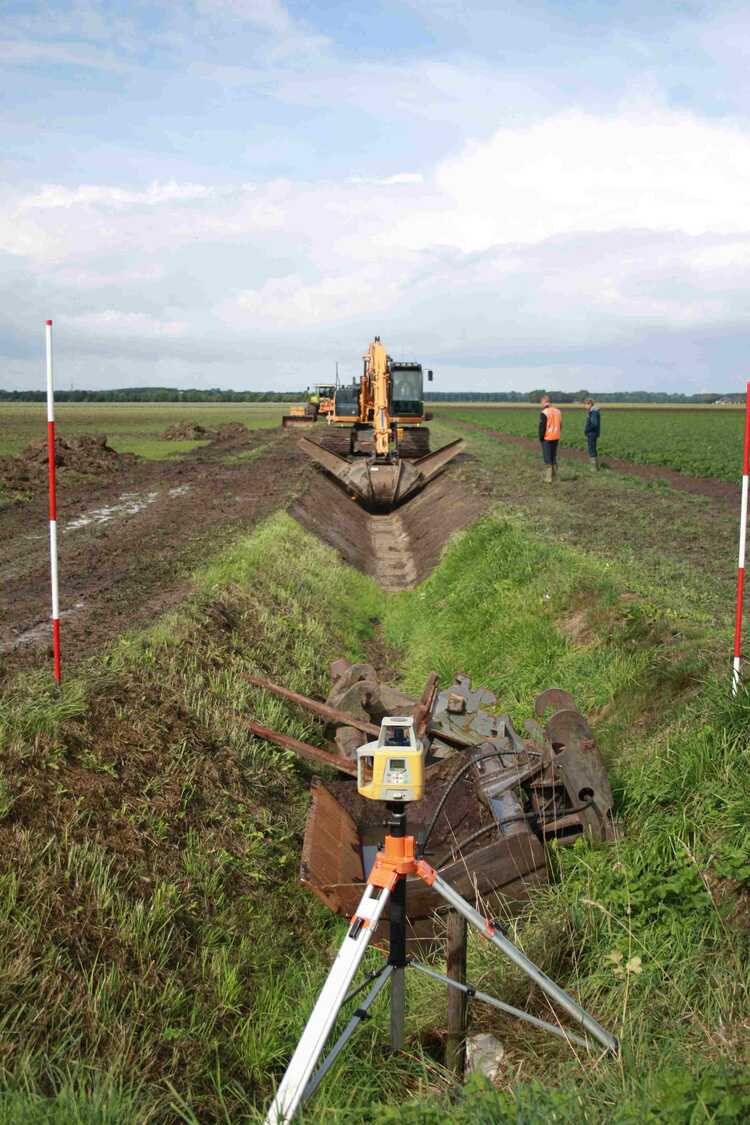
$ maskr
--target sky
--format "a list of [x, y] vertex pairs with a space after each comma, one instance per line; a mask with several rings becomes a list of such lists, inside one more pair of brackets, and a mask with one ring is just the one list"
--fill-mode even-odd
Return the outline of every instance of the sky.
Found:
[[740, 390], [750, 375], [750, 2], [639, 0], [147, 0], [0, 0], [0, 388], [42, 388], [45, 318], [54, 319], [57, 384], [61, 387], [167, 386], [288, 389], [360, 371], [360, 356], [376, 333], [394, 357], [435, 369], [434, 390]]

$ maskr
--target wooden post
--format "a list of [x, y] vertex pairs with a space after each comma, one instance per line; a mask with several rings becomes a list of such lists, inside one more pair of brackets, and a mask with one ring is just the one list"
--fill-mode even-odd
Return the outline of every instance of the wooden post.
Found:
[[[458, 1080], [462, 1080], [464, 1075], [467, 1019], [467, 994], [461, 990], [449, 986], [447, 1000], [448, 1005], [446, 1055], [445, 1062], [446, 1068], [452, 1071]], [[467, 948], [467, 924], [465, 918], [455, 910], [451, 910], [447, 917], [447, 973], [448, 977], [462, 984], [466, 984]]]

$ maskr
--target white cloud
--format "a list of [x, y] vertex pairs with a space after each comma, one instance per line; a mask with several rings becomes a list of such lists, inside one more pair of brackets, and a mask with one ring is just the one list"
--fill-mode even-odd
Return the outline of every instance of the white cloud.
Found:
[[320, 332], [324, 325], [326, 330], [348, 320], [359, 320], [364, 316], [388, 316], [389, 305], [400, 296], [400, 280], [396, 277], [378, 276], [376, 286], [371, 269], [338, 275], [330, 274], [311, 282], [294, 275], [272, 278], [256, 289], [243, 290], [217, 310], [220, 316], [236, 328], [265, 329], [269, 327]]
[[232, 19], [249, 25], [273, 39], [276, 59], [295, 52], [320, 50], [329, 44], [327, 37], [311, 32], [305, 23], [292, 17], [287, 7], [279, 0], [198, 0], [197, 7], [199, 11], [216, 19]]
[[106, 185], [89, 184], [70, 189], [60, 185], [44, 185], [39, 192], [23, 200], [21, 208], [45, 210], [59, 208], [72, 208], [82, 205], [120, 208], [143, 205], [156, 206], [205, 198], [211, 190], [204, 185], [189, 183], [182, 184], [172, 181], [163, 184], [155, 181], [141, 191], [134, 191]]
[[699, 119], [693, 115], [640, 107], [608, 117], [575, 111], [558, 114], [523, 128], [501, 128], [487, 141], [473, 143], [438, 167], [435, 179], [439, 195], [453, 204], [415, 242], [432, 240], [436, 226], [450, 221], [450, 240], [465, 250], [481, 249], [498, 242], [533, 242], [564, 233], [624, 229], [677, 230], [694, 235], [748, 230], [747, 200], [750, 196], [750, 133], [735, 126]]
[[78, 42], [49, 41], [29, 39], [0, 40], [0, 59], [7, 65], [31, 65], [39, 63], [63, 64], [81, 68], [114, 72], [123, 72], [129, 67], [112, 50]]
[[406, 172], [402, 172], [393, 174], [383, 178], [354, 176], [349, 178], [348, 182], [354, 184], [368, 184], [385, 186], [421, 184], [425, 181], [422, 173]]
[[100, 311], [81, 314], [72, 314], [62, 313], [56, 316], [55, 321], [59, 328], [71, 330], [76, 333], [113, 338], [132, 335], [140, 338], [157, 339], [161, 337], [183, 337], [188, 326], [185, 321], [160, 319], [146, 314], [112, 309], [105, 309]]
[[452, 382], [480, 377], [506, 387], [508, 372], [527, 386], [548, 383], [596, 386], [596, 378], [611, 379], [636, 339], [659, 337], [661, 350], [651, 381], [675, 364], [675, 378], [689, 378], [678, 341], [706, 333], [750, 331], [746, 294], [750, 286], [750, 133], [735, 125], [639, 105], [608, 115], [569, 112], [498, 130], [423, 172], [403, 172], [343, 181], [214, 184], [172, 181], [133, 187], [108, 184], [48, 185], [24, 194], [7, 194], [0, 221], [0, 241], [17, 264], [4, 301], [6, 310], [18, 309], [19, 269], [81, 355], [106, 353], [107, 341], [116, 339], [119, 357], [148, 365], [146, 379], [165, 379], [164, 366], [183, 379], [191, 364], [211, 364], [210, 384], [266, 385], [272, 376], [295, 386], [329, 370], [333, 358], [354, 363], [369, 335], [380, 331], [395, 353], [450, 367]]

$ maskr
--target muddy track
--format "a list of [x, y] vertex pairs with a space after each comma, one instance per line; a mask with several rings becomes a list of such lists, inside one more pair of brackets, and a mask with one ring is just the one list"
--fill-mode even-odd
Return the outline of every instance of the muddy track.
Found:
[[[187, 595], [190, 571], [202, 558], [209, 557], [225, 540], [249, 529], [273, 511], [287, 506], [312, 472], [307, 461], [284, 431], [260, 430], [209, 446], [180, 461], [129, 461], [97, 481], [73, 479], [60, 472], [58, 510], [63, 656], [67, 666], [93, 653], [126, 630], [145, 624]], [[31, 501], [0, 511], [0, 680], [24, 668], [45, 666], [49, 658], [49, 583], [46, 497], [44, 487], [36, 489]], [[227, 461], [226, 456], [253, 455], [249, 461]]]
[[[278, 509], [287, 509], [305, 528], [336, 549], [344, 560], [372, 576], [386, 590], [412, 588], [434, 568], [450, 535], [476, 521], [488, 507], [489, 499], [445, 474], [397, 511], [387, 516], [370, 516], [300, 451], [294, 436], [280, 429], [249, 432], [212, 443], [179, 460], [151, 461], [127, 458], [97, 479], [59, 472], [58, 514], [63, 660], [67, 668], [102, 649], [123, 632], [147, 624], [190, 594], [190, 571], [222, 546]], [[23, 669], [47, 667], [50, 659], [49, 586], [46, 491], [42, 477], [35, 484], [32, 499], [0, 511], [0, 683]]]
[[[660, 479], [677, 490], [714, 499], [729, 500], [736, 504], [738, 500], [738, 487], [733, 483], [712, 478], [691, 476], [669, 468], [655, 465], [640, 464], [624, 459], [610, 456], [605, 453], [599, 460], [606, 467], [634, 477], [649, 480]], [[444, 420], [454, 426], [464, 428], [491, 437], [504, 443], [518, 446], [539, 453], [539, 441], [488, 429], [483, 425], [458, 419], [446, 414]], [[571, 461], [588, 463], [589, 458], [585, 451], [565, 446], [563, 441], [560, 453], [560, 461]]]

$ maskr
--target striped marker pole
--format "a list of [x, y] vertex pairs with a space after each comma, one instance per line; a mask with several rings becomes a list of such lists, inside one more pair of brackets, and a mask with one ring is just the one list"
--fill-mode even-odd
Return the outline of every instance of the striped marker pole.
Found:
[[737, 594], [733, 664], [732, 673], [732, 696], [736, 695], [741, 683], [741, 657], [746, 543], [748, 496], [748, 480], [750, 469], [750, 381], [746, 385], [745, 420], [740, 525]]
[[47, 405], [48, 460], [49, 472], [49, 510], [50, 556], [52, 607], [52, 622], [54, 677], [59, 684], [61, 679], [60, 632], [59, 609], [57, 535], [56, 500], [55, 431], [52, 347], [52, 321], [47, 319], [46, 324]]

